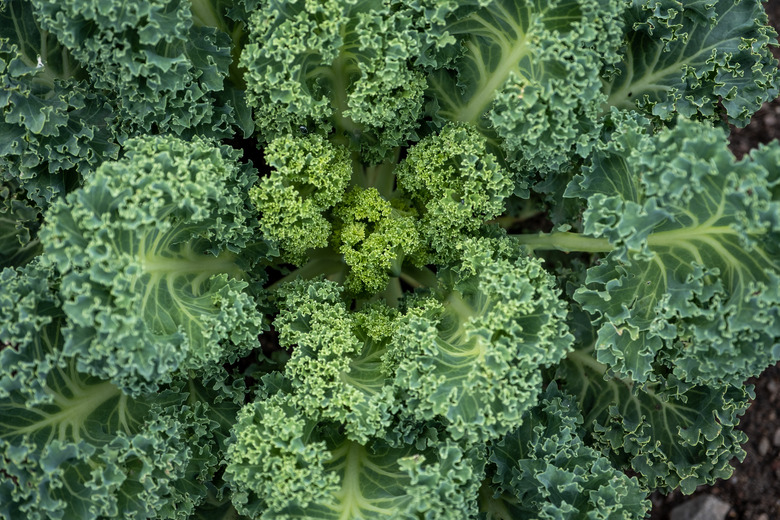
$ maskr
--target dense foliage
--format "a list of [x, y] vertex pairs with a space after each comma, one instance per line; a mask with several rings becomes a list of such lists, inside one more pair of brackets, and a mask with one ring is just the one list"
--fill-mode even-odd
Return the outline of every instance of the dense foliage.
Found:
[[0, 0], [0, 518], [5, 520], [192, 519], [641, 519], [648, 513], [651, 490], [693, 489], [728, 476], [746, 438], [736, 427], [753, 394], [745, 381], [780, 359], [780, 144], [774, 142], [737, 161], [726, 146], [727, 122], [744, 126], [760, 105], [778, 94], [778, 66], [769, 49], [778, 43], [758, 0]]

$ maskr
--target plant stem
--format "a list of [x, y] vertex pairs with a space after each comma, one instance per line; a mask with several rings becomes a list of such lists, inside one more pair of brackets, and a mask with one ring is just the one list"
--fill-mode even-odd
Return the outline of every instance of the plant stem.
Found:
[[414, 288], [427, 287], [435, 287], [437, 284], [437, 279], [435, 273], [426, 267], [419, 268], [405, 264], [399, 278]]
[[584, 350], [572, 350], [566, 354], [567, 359], [579, 365], [588, 367], [599, 375], [603, 375], [606, 373], [608, 366], [600, 362], [594, 357]]
[[543, 250], [556, 250], [568, 252], [588, 252], [595, 253], [612, 251], [614, 248], [606, 238], [596, 238], [584, 236], [576, 233], [566, 232], [554, 232], [547, 234], [542, 233], [535, 235], [510, 235], [521, 244], [528, 246], [532, 251]]
[[193, 21], [196, 26], [209, 27], [213, 27], [227, 33], [228, 31], [222, 18], [220, 13], [215, 10], [215, 6], [211, 1], [196, 0], [192, 2], [191, 7]]
[[282, 284], [299, 278], [310, 279], [322, 274], [329, 279], [343, 272], [346, 267], [341, 256], [333, 253], [326, 253], [315, 254], [309, 262], [268, 286], [267, 290], [273, 290], [277, 288]]
[[396, 149], [392, 158], [380, 164], [372, 165], [365, 168], [365, 181], [366, 187], [373, 187], [377, 189], [381, 196], [387, 200], [391, 198], [395, 181], [395, 169], [398, 163], [398, 159], [400, 155], [400, 149]]
[[382, 294], [385, 302], [391, 307], [398, 308], [399, 302], [403, 295], [403, 291], [398, 277], [391, 277], [387, 287]]

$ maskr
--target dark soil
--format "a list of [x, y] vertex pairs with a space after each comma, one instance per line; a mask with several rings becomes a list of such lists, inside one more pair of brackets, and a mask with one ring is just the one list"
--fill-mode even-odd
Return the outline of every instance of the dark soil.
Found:
[[[755, 400], [742, 419], [739, 427], [750, 439], [743, 447], [747, 453], [743, 463], [734, 462], [734, 474], [730, 479], [718, 482], [713, 487], [703, 486], [690, 496], [686, 496], [677, 491], [666, 496], [656, 493], [651, 496], [653, 504], [650, 520], [669, 520], [671, 511], [684, 502], [702, 494], [711, 494], [731, 505], [728, 519], [751, 520], [780, 520], [780, 363], [768, 369], [757, 378], [748, 381], [755, 386]], [[764, 105], [747, 127], [740, 129], [732, 128], [731, 147], [736, 156], [741, 157], [760, 144], [780, 138], [780, 99]], [[780, 0], [771, 0], [765, 4], [772, 25], [780, 32]], [[780, 47], [775, 49], [775, 55], [780, 59]]]

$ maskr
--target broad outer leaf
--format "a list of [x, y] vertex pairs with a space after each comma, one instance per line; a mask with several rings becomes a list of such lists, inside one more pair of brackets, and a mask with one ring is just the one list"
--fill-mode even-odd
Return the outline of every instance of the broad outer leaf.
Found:
[[773, 57], [770, 48], [777, 45], [775, 32], [768, 24], [761, 0], [719, 0], [707, 3], [672, 0], [647, 0], [642, 7], [638, 3], [626, 12], [627, 36], [617, 71], [604, 85], [608, 96], [607, 105], [625, 109], [638, 109], [666, 121], [673, 120], [678, 114], [697, 119], [705, 118], [718, 123], [724, 110], [731, 122], [743, 127], [763, 103], [774, 98], [778, 92], [777, 60]]
[[737, 162], [727, 148], [722, 131], [680, 119], [674, 128], [649, 137], [643, 127], [627, 120], [605, 148], [594, 156], [593, 164], [571, 182], [566, 195], [586, 198], [589, 206], [584, 215], [584, 234], [607, 239], [613, 250], [587, 273], [586, 284], [573, 295], [584, 309], [600, 317], [596, 349], [598, 360], [609, 365], [617, 373], [642, 383], [670, 371], [680, 380], [698, 384], [742, 383], [746, 378], [757, 374], [780, 357], [780, 201], [771, 190], [778, 185], [780, 146], [776, 143], [750, 158]]

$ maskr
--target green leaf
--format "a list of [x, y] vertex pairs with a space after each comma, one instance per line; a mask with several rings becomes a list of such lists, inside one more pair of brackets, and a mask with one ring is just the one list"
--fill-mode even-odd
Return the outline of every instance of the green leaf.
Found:
[[383, 361], [393, 326], [394, 313], [391, 309], [378, 303], [356, 312], [350, 312], [342, 299], [343, 288], [334, 282], [299, 280], [278, 288], [280, 313], [274, 322], [274, 327], [279, 333], [279, 343], [282, 348], [292, 349], [292, 356], [285, 366], [284, 373], [296, 393], [288, 399], [297, 403], [308, 417], [322, 420], [327, 419], [343, 423], [346, 437], [365, 443], [369, 438], [382, 436], [390, 424], [390, 410], [395, 403], [391, 374]]
[[62, 354], [65, 317], [51, 288], [57, 283], [34, 261], [21, 271], [4, 270], [0, 275], [5, 290], [0, 301], [0, 359], [4, 368], [0, 381], [0, 518], [84, 520], [117, 517], [186, 519], [205, 493], [202, 482], [212, 476], [217, 464], [217, 423], [212, 421], [213, 413], [204, 405], [184, 401], [188, 395], [179, 387], [133, 399], [125, 394], [114, 384], [80, 372], [76, 360]]
[[558, 363], [570, 345], [571, 338], [563, 320], [566, 311], [563, 302], [559, 300], [552, 279], [535, 259], [504, 256], [491, 250], [488, 240], [475, 240], [465, 245], [463, 253], [464, 265], [459, 277], [454, 271], [441, 271], [439, 277], [441, 284], [431, 297], [411, 301], [407, 312], [399, 318], [398, 328], [394, 335], [391, 354], [397, 364], [395, 383], [403, 397], [404, 409], [414, 414], [417, 420], [442, 420], [453, 438], [469, 442], [483, 442], [501, 437], [519, 425], [524, 411], [535, 404], [542, 382], [541, 367]]
[[352, 174], [352, 163], [346, 149], [333, 145], [320, 136], [315, 134], [307, 136], [284, 136], [273, 140], [265, 147], [265, 161], [272, 169], [269, 175], [265, 176], [249, 192], [251, 200], [261, 214], [260, 228], [264, 235], [278, 244], [284, 260], [299, 265], [304, 264], [313, 249], [323, 248], [328, 245], [332, 227], [327, 214], [343, 198]]
[[290, 405], [286, 395], [276, 394], [272, 398], [246, 405], [234, 429], [234, 440], [229, 450], [226, 478], [234, 489], [233, 503], [239, 512], [254, 517], [291, 520], [295, 518], [325, 519], [360, 518], [416, 519], [423, 515], [438, 517], [454, 515], [460, 518], [474, 517], [476, 511], [474, 502], [481, 464], [476, 450], [465, 451], [452, 441], [429, 439], [430, 446], [393, 446], [377, 438], [364, 445], [347, 439], [335, 428], [317, 424], [304, 418], [302, 411]]
[[645, 492], [635, 477], [629, 478], [603, 455], [585, 443], [583, 439], [582, 419], [576, 402], [569, 396], [560, 393], [553, 383], [547, 389], [537, 405], [526, 412], [521, 427], [492, 445], [489, 460], [496, 465], [496, 473], [481, 492], [481, 506], [490, 520], [509, 520], [513, 518], [570, 519], [610, 518], [643, 519], [651, 506]]
[[334, 141], [361, 152], [369, 163], [381, 162], [392, 150], [416, 138], [416, 130], [423, 106], [424, 73], [409, 66], [419, 55], [426, 26], [424, 13], [417, 13], [402, 3], [371, 0], [357, 0], [346, 2], [340, 0], [265, 3], [251, 15], [249, 41], [241, 55], [241, 66], [246, 69], [247, 101], [255, 110], [256, 122], [264, 139], [269, 140], [282, 134], [294, 134], [302, 130], [330, 136]]
[[609, 367], [595, 360], [593, 348], [579, 346], [562, 365], [558, 375], [565, 380], [565, 390], [575, 395], [583, 415], [586, 429], [599, 446], [611, 453], [610, 458], [620, 467], [631, 468], [641, 475], [640, 479], [648, 488], [670, 491], [678, 487], [686, 494], [692, 493], [698, 485], [714, 483], [718, 479], [728, 479], [733, 472], [732, 459], [743, 460], [745, 453], [741, 446], [747, 439], [746, 435], [736, 428], [753, 395], [752, 387], [710, 384], [706, 386], [695, 386], [683, 383], [673, 375], [638, 387], [627, 379], [605, 376]]
[[24, 265], [41, 252], [41, 244], [37, 237], [37, 232], [40, 226], [42, 218], [40, 209], [28, 200], [21, 189], [14, 189], [14, 184], [0, 183], [0, 268], [9, 267], [19, 267]]
[[600, 320], [596, 347], [599, 361], [606, 363], [618, 374], [642, 383], [670, 369], [680, 380], [703, 384], [726, 382], [738, 385], [780, 358], [780, 203], [770, 191], [778, 182], [776, 163], [772, 163], [780, 153], [776, 145], [753, 160], [736, 161], [728, 150], [722, 131], [680, 119], [675, 128], [650, 137], [641, 126], [627, 124], [593, 160], [593, 165], [571, 183], [566, 195], [587, 198], [583, 233], [609, 240], [608, 255], [588, 271], [585, 285], [573, 297]]
[[720, 0], [705, 4], [667, 0], [651, 0], [641, 7], [638, 2], [627, 12], [626, 21], [628, 28], [624, 52], [613, 76], [606, 82], [607, 105], [629, 110], [638, 109], [669, 122], [678, 114], [697, 119], [707, 119], [718, 123], [724, 110], [733, 124], [744, 126], [763, 103], [777, 96], [777, 60], [772, 56], [771, 47], [777, 45], [775, 31], [769, 26], [761, 0]]
[[85, 72], [68, 51], [52, 34], [42, 29], [37, 22], [30, 2], [8, 0], [0, 5], [0, 106], [0, 167], [2, 178], [15, 183], [27, 191], [27, 196], [44, 209], [56, 197], [78, 184], [81, 178], [104, 160], [116, 157], [118, 151], [114, 115], [105, 95], [94, 91], [87, 85]]
[[599, 69], [615, 60], [620, 36], [619, 12], [623, 3], [589, 0], [523, 1], [504, 0], [493, 2], [468, 16], [453, 16], [446, 30], [458, 39], [463, 52], [447, 69], [440, 69], [429, 77], [429, 95], [439, 107], [434, 116], [443, 120], [472, 123], [507, 154], [509, 160], [522, 170], [556, 171], [569, 162], [573, 155], [587, 153], [593, 133], [598, 131], [598, 113], [602, 99]]
[[334, 210], [333, 215], [337, 223], [333, 240], [350, 270], [345, 284], [349, 290], [357, 294], [375, 294], [383, 291], [393, 279], [401, 274], [403, 264], [406, 260], [418, 265], [423, 263], [424, 251], [414, 211], [407, 208], [404, 202], [398, 199], [391, 201], [385, 200], [376, 188], [363, 189], [354, 187]]
[[408, 151], [407, 156], [395, 172], [400, 193], [412, 201], [420, 217], [419, 229], [428, 246], [436, 252], [430, 263], [445, 264], [456, 261], [459, 255], [457, 245], [468, 237], [476, 235], [485, 222], [496, 217], [504, 211], [504, 199], [509, 196], [515, 184], [513, 176], [501, 166], [497, 158], [488, 152], [485, 138], [469, 125], [450, 124], [439, 133], [426, 137]]
[[101, 0], [73, 1], [34, 0], [37, 18], [44, 29], [57, 37], [89, 74], [91, 84], [96, 88], [112, 93], [112, 103], [116, 108], [118, 133], [130, 135], [147, 133], [170, 132], [187, 137], [197, 134], [217, 138], [232, 137], [242, 109], [230, 105], [231, 100], [240, 99], [242, 95], [224, 92], [238, 87], [240, 81], [226, 81], [231, 73], [233, 39], [225, 31], [234, 31], [234, 26], [222, 17], [221, 8], [215, 5], [207, 26], [193, 23], [193, 18], [205, 13], [200, 5], [185, 1], [145, 0], [136, 2], [131, 9], [119, 9]]
[[214, 366], [233, 360], [257, 345], [257, 336], [264, 326], [255, 301], [248, 291], [247, 270], [260, 258], [243, 258], [239, 253], [253, 240], [254, 218], [245, 193], [255, 180], [254, 171], [236, 164], [234, 150], [216, 147], [198, 138], [189, 143], [172, 137], [128, 140], [123, 161], [105, 163], [76, 191], [49, 211], [48, 224], [41, 233], [47, 260], [61, 272], [63, 307], [70, 321], [65, 352], [78, 357], [79, 369], [112, 380], [129, 392], [137, 392], [168, 381], [176, 371]]

